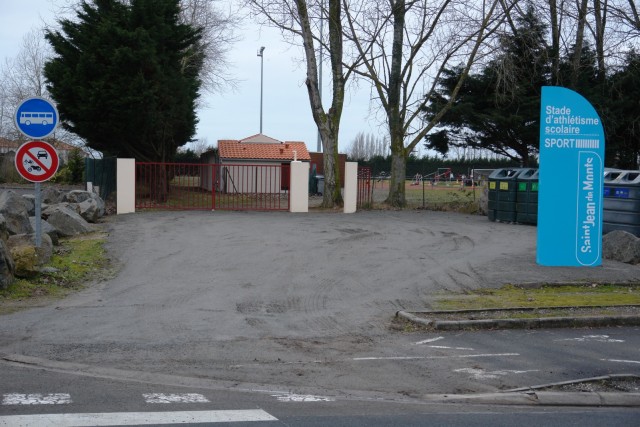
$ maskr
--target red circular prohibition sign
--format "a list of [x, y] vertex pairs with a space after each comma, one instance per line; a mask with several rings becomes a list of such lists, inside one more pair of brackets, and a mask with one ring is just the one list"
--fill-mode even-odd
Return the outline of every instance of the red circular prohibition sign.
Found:
[[41, 182], [46, 181], [53, 177], [57, 170], [59, 165], [59, 160], [57, 152], [53, 146], [48, 143], [41, 141], [30, 141], [20, 146], [15, 156], [15, 165], [17, 170], [23, 178], [32, 182]]

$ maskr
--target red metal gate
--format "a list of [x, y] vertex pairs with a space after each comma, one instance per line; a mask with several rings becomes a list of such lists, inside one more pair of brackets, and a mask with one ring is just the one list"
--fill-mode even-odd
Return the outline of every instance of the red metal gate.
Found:
[[359, 167], [357, 175], [358, 175], [357, 192], [357, 209], [372, 209], [372, 182], [371, 167]]
[[289, 201], [288, 180], [284, 186], [284, 177], [289, 177], [289, 164], [260, 165], [238, 164], [200, 164], [178, 163], [144, 163], [136, 162], [136, 209], [217, 210], [274, 210], [289, 211]]

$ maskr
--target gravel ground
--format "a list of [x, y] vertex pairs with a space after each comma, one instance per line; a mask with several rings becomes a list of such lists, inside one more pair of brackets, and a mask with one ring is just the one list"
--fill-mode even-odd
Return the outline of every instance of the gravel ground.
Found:
[[[571, 342], [558, 344], [548, 335], [527, 336], [522, 331], [414, 336], [390, 328], [397, 310], [415, 311], [428, 309], [438, 291], [460, 291], [502, 286], [507, 283], [630, 282], [640, 277], [640, 267], [607, 261], [598, 268], [547, 268], [535, 264], [535, 227], [488, 222], [487, 217], [430, 211], [373, 211], [347, 215], [331, 212], [301, 214], [217, 211], [213, 212], [150, 212], [110, 217], [108, 251], [122, 265], [116, 277], [50, 305], [3, 316], [0, 325], [0, 353], [25, 355], [57, 361], [211, 379], [237, 384], [266, 384], [286, 390], [321, 390], [418, 396], [438, 392], [480, 392], [548, 382], [552, 378], [581, 378], [594, 369], [581, 361], [582, 349]], [[630, 333], [624, 348], [610, 358], [629, 359], [639, 333]], [[529, 352], [513, 348], [521, 341], [526, 345], [535, 338], [535, 356], [528, 360]], [[506, 371], [507, 375], [474, 376], [480, 368], [489, 372]], [[414, 342], [427, 339], [439, 339], [434, 348]], [[536, 365], [544, 358], [544, 370]]]

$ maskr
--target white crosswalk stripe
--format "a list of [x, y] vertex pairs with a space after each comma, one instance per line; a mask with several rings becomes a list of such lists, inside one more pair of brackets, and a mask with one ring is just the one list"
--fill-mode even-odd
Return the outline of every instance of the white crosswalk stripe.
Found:
[[69, 394], [63, 393], [58, 393], [42, 394], [38, 393], [30, 394], [11, 393], [9, 394], [3, 394], [2, 405], [47, 405], [68, 404], [72, 402]]
[[0, 426], [43, 427], [70, 427], [128, 425], [157, 425], [170, 424], [193, 423], [249, 422], [270, 421], [277, 421], [279, 420], [261, 409], [254, 410], [229, 410], [195, 411], [157, 412], [100, 413], [68, 414], [50, 414], [28, 415], [0, 416]]
[[195, 393], [169, 394], [159, 393], [142, 394], [147, 403], [207, 403], [210, 401], [203, 396], [203, 395]]
[[[276, 421], [278, 420], [264, 410], [228, 410], [194, 411], [98, 413], [91, 413], [43, 414], [0, 416], [0, 427], [9, 426], [35, 427], [96, 426], [125, 425], [156, 425], [189, 423], [193, 424], [204, 423]], [[71, 394], [63, 393], [33, 393], [29, 394], [19, 393], [2, 394], [2, 405], [51, 405], [72, 404]], [[154, 393], [143, 393], [142, 396], [146, 403], [156, 404], [160, 403], [211, 403], [206, 397], [197, 393], [180, 393], [176, 394]]]

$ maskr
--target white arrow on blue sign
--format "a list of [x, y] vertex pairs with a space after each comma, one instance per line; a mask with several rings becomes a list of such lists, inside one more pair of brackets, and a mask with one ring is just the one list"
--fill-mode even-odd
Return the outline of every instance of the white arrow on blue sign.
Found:
[[49, 101], [40, 97], [32, 97], [22, 101], [15, 112], [14, 119], [17, 129], [28, 138], [35, 139], [45, 138], [51, 134], [57, 126], [59, 121], [59, 117], [56, 107]]

